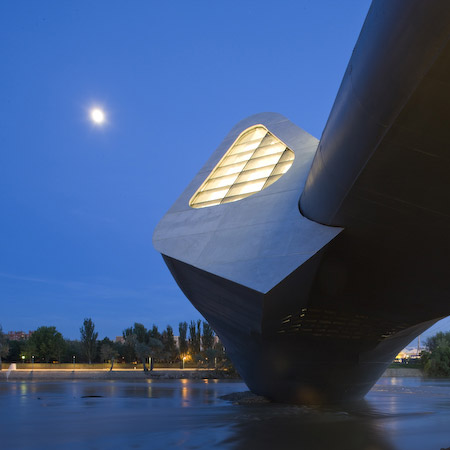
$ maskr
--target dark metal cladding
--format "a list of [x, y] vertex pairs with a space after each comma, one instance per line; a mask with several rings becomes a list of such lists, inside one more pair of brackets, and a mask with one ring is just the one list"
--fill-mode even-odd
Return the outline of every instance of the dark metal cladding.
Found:
[[[152, 240], [184, 293], [215, 329], [250, 390], [279, 401], [318, 403], [350, 400], [363, 397], [396, 355], [411, 340], [441, 318], [450, 314], [450, 231], [450, 157], [448, 151], [450, 136], [450, 6], [449, 0], [379, 0], [373, 2], [320, 142], [278, 114], [266, 113], [253, 116], [238, 123], [157, 226]], [[191, 208], [188, 202], [242, 131], [261, 123], [296, 154], [291, 168], [272, 186], [239, 201], [197, 209]]]
[[[450, 13], [450, 2], [443, 0], [424, 1], [420, 0], [376, 0], [372, 4], [351, 58], [322, 137], [300, 201], [301, 212], [307, 217], [324, 224], [347, 225], [339, 212], [343, 203], [368, 163], [392, 137], [393, 127], [403, 132], [397, 146], [409, 150], [408, 155], [419, 152], [430, 153], [429, 157], [446, 157], [434, 144], [448, 145], [449, 121], [450, 69], [449, 65]], [[379, 171], [374, 184], [369, 187], [375, 192], [384, 186], [387, 181]], [[416, 192], [407, 193], [399, 189], [396, 193], [403, 201], [416, 202]], [[420, 176], [402, 180], [408, 185], [424, 186]], [[403, 164], [409, 164], [404, 153], [396, 157]]]
[[381, 311], [384, 318], [413, 324], [444, 317], [450, 314], [450, 265], [448, 257], [450, 253], [450, 61], [450, 2], [442, 1], [385, 2], [376, 0], [372, 5], [351, 59], [318, 149], [300, 201], [301, 212], [310, 219], [326, 224], [343, 226], [346, 230], [330, 245], [317, 276], [325, 280], [330, 272], [341, 272], [346, 280], [334, 293], [316, 294], [314, 302], [329, 305], [343, 302], [346, 308], [375, 315]]

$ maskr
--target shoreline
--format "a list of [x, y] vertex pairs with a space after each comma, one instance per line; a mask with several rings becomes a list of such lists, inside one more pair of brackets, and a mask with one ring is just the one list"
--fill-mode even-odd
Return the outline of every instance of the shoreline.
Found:
[[[135, 380], [158, 379], [166, 380], [177, 379], [228, 379], [243, 380], [236, 374], [230, 373], [226, 371], [213, 369], [166, 369], [156, 368], [151, 371], [144, 372], [142, 369], [114, 369], [111, 371], [107, 369], [36, 369], [32, 370], [28, 369], [4, 370], [0, 371], [0, 382], [15, 381], [45, 381], [68, 380]], [[387, 369], [381, 377], [423, 377], [423, 372], [419, 369]]]
[[12, 371], [4, 370], [0, 371], [0, 381], [44, 381], [67, 380], [129, 380], [162, 379], [240, 379], [238, 375], [231, 374], [226, 371], [211, 369], [155, 369], [151, 371], [121, 369], [117, 370], [102, 369], [98, 370], [80, 369], [37, 369], [33, 370], [23, 369], [17, 369]]

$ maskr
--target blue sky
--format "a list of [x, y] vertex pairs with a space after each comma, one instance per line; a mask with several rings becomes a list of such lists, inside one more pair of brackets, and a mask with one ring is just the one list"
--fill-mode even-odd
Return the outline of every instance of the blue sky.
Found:
[[[41, 325], [54, 325], [68, 338], [77, 338], [84, 317], [92, 317], [101, 336], [114, 337], [136, 321], [159, 327], [201, 317], [175, 285], [159, 254], [152, 248], [151, 237], [156, 224], [234, 124], [251, 114], [266, 111], [279, 112], [315, 136], [320, 137], [369, 5], [370, 0], [305, 0], [273, 2], [265, 1], [177, 1], [167, 2], [143, 1], [31, 1], [1, 2], [0, 7], [0, 205], [3, 217], [0, 223], [0, 322], [5, 330], [32, 330]], [[89, 121], [89, 110], [94, 106], [105, 108], [107, 123], [98, 128]]]

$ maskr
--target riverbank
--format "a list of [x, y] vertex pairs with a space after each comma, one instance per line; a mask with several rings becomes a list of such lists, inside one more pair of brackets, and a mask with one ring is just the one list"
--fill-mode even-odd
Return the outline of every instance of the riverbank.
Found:
[[115, 370], [111, 371], [107, 369], [101, 370], [92, 370], [82, 369], [76, 370], [62, 369], [53, 369], [49, 370], [41, 369], [34, 370], [19, 369], [11, 371], [3, 370], [0, 373], [0, 381], [43, 381], [66, 380], [123, 380], [168, 379], [240, 379], [236, 375], [227, 371], [211, 369], [155, 369], [151, 371], [144, 372], [143, 370]]
[[[222, 370], [210, 369], [162, 369], [158, 368], [151, 371], [145, 372], [142, 370], [119, 369], [111, 371], [108, 369], [97, 369], [93, 370], [85, 369], [37, 369], [31, 370], [27, 369], [5, 370], [0, 371], [0, 381], [42, 381], [65, 380], [134, 380], [157, 379], [237, 379], [241, 378], [237, 374]], [[422, 377], [424, 373], [419, 369], [404, 369], [387, 369], [382, 377]]]
[[423, 371], [421, 369], [413, 368], [388, 368], [384, 373], [382, 376], [385, 377], [423, 377], [424, 375]]

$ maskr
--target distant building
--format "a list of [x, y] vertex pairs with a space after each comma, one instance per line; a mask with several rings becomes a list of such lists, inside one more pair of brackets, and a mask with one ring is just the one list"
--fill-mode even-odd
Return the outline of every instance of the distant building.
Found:
[[17, 341], [24, 340], [30, 338], [33, 333], [33, 331], [30, 331], [27, 333], [23, 331], [9, 331], [7, 334], [7, 338], [12, 341]]
[[124, 343], [125, 341], [124, 337], [122, 336], [116, 336], [115, 341], [117, 343]]
[[398, 354], [395, 359], [396, 361], [400, 361], [410, 359], [419, 359], [420, 357], [420, 349], [417, 347], [406, 347], [400, 352]]

